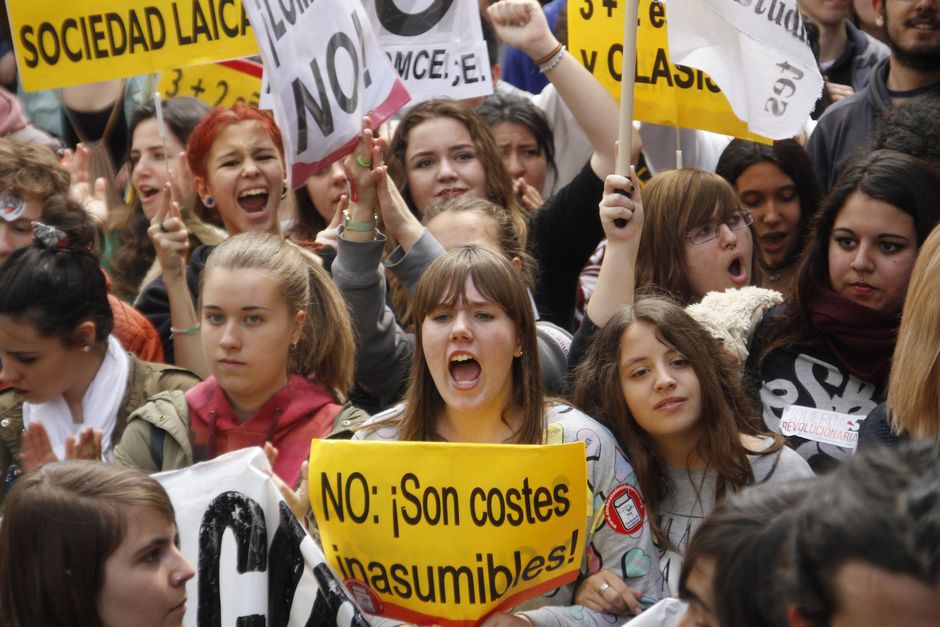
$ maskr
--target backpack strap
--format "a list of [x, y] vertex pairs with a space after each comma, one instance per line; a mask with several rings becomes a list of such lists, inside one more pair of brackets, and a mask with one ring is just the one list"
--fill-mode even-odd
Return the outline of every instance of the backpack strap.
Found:
[[166, 432], [162, 429], [155, 428], [151, 425], [150, 453], [153, 460], [158, 471], [162, 470], [164, 458], [164, 445], [166, 434]]

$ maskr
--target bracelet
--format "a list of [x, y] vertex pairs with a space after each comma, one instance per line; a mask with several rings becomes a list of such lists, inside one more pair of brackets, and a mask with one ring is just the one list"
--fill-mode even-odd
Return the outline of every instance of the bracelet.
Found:
[[345, 229], [355, 232], [368, 232], [375, 229], [378, 221], [378, 217], [377, 214], [373, 214], [373, 218], [371, 222], [359, 222], [351, 220], [351, 215], [347, 209], [343, 211], [344, 225]]
[[171, 334], [174, 336], [182, 335], [193, 336], [198, 332], [201, 327], [201, 323], [197, 322], [192, 325], [188, 327], [175, 327], [171, 326], [170, 329]]
[[562, 61], [565, 55], [566, 46], [560, 45], [555, 57], [546, 64], [539, 64], [539, 72], [544, 74], [556, 68]]
[[545, 64], [551, 60], [563, 49], [563, 45], [559, 42], [548, 54], [544, 56], [537, 60], [534, 60], [535, 65], [540, 66]]

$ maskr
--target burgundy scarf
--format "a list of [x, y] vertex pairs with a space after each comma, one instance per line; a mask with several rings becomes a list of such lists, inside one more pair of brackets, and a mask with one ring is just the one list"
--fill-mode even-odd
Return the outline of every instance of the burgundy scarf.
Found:
[[885, 314], [854, 302], [836, 293], [830, 289], [817, 284], [810, 291], [807, 305], [812, 325], [820, 334], [843, 366], [854, 376], [864, 381], [880, 385], [886, 382], [890, 369], [890, 365], [900, 321], [899, 316]]

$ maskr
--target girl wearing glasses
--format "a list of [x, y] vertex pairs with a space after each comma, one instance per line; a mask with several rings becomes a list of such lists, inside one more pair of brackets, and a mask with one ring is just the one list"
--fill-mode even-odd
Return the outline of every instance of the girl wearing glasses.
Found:
[[683, 305], [699, 302], [708, 292], [761, 284], [761, 277], [751, 227], [752, 215], [743, 209], [732, 187], [716, 174], [691, 168], [658, 173], [644, 188], [641, 203], [637, 179], [613, 175], [607, 176], [600, 208], [600, 216], [607, 242], [596, 285], [585, 310], [583, 321], [574, 338], [569, 359], [572, 368], [578, 363], [595, 333], [621, 306], [632, 304], [634, 287], [670, 296]]

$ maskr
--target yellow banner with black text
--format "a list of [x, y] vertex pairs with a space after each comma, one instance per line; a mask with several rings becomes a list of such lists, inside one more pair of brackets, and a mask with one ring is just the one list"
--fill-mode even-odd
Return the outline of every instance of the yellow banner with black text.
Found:
[[[768, 143], [767, 139], [749, 132], [746, 123], [738, 118], [718, 86], [701, 70], [673, 64], [668, 56], [667, 3], [660, 0], [639, 0], [637, 39], [637, 54], [633, 118], [640, 121], [685, 128], [700, 129]], [[568, 31], [570, 52], [619, 100], [622, 62], [626, 0], [571, 0], [568, 4]]]
[[27, 92], [138, 75], [256, 54], [258, 47], [241, 0], [145, 0], [139, 3], [126, 0], [70, 0], [66, 2], [37, 2], [33, 0], [7, 0], [7, 4], [20, 78]]
[[320, 531], [324, 553], [350, 593], [365, 611], [418, 624], [472, 625], [491, 612], [510, 607], [577, 578], [584, 551], [588, 501], [584, 443], [539, 446], [316, 440], [312, 442], [309, 474], [311, 506]]

